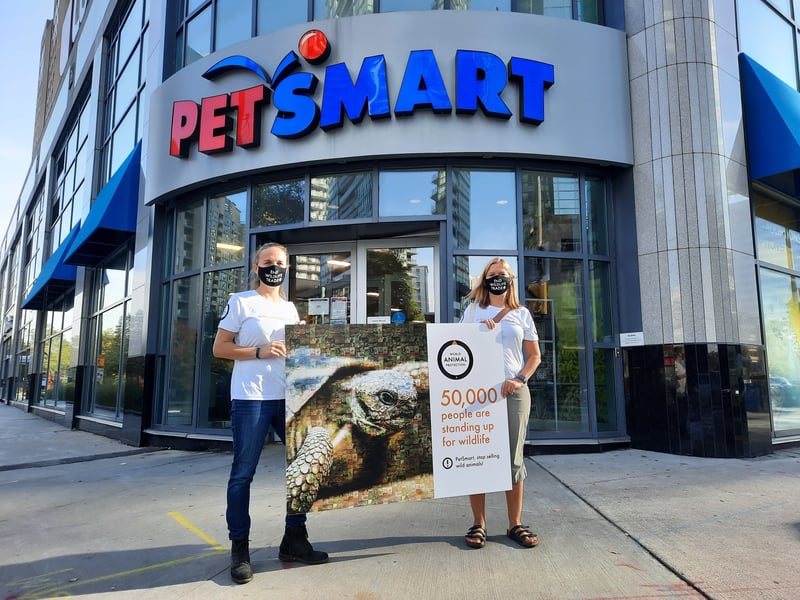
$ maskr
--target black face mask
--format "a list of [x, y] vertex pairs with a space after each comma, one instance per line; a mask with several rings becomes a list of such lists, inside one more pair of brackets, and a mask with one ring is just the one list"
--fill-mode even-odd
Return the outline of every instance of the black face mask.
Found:
[[266, 267], [258, 266], [258, 276], [260, 281], [266, 285], [272, 287], [277, 287], [283, 284], [285, 276], [286, 268], [274, 264]]
[[509, 276], [497, 275], [489, 279], [485, 280], [484, 284], [491, 294], [498, 295], [502, 295], [509, 289], [511, 280]]

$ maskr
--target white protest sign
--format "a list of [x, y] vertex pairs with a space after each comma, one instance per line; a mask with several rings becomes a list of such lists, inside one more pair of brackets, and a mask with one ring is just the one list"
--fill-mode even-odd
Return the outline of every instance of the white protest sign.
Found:
[[500, 391], [504, 376], [503, 353], [500, 326], [490, 331], [485, 324], [428, 324], [427, 333], [434, 484], [435, 498], [508, 490], [512, 488], [506, 399], [501, 396]]

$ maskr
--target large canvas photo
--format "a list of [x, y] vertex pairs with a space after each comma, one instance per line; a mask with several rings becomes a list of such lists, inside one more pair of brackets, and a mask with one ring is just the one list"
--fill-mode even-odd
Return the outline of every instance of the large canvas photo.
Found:
[[287, 326], [286, 393], [287, 511], [298, 513], [430, 498], [434, 496], [432, 460], [429, 385], [425, 324], [406, 325], [309, 325]]

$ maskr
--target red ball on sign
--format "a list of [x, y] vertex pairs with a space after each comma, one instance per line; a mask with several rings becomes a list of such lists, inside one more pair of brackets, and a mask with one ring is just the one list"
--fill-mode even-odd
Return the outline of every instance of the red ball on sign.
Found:
[[301, 36], [298, 46], [299, 54], [311, 64], [318, 64], [325, 61], [330, 54], [330, 44], [326, 35], [321, 30], [311, 29]]

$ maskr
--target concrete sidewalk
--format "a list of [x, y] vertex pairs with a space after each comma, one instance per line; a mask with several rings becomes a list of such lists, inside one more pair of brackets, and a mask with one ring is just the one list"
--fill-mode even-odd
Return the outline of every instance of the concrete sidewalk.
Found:
[[0, 405], [0, 535], [4, 551], [0, 557], [0, 599], [75, 598], [197, 599], [246, 598], [387, 600], [392, 599], [535, 599], [570, 600], [696, 598], [743, 600], [800, 598], [800, 450], [787, 450], [759, 459], [701, 459], [630, 450], [593, 454], [530, 456], [523, 518], [541, 537], [539, 548], [523, 550], [507, 539], [504, 494], [489, 494], [489, 544], [482, 550], [466, 549], [462, 535], [471, 522], [467, 498], [449, 498], [315, 513], [309, 516], [309, 530], [315, 546], [332, 554], [330, 563], [318, 566], [292, 566], [276, 560], [283, 515], [283, 446], [267, 445], [253, 485], [251, 544], [255, 578], [241, 587], [230, 582], [224, 508], [230, 453], [137, 449], [84, 432], [68, 430], [7, 405]]

